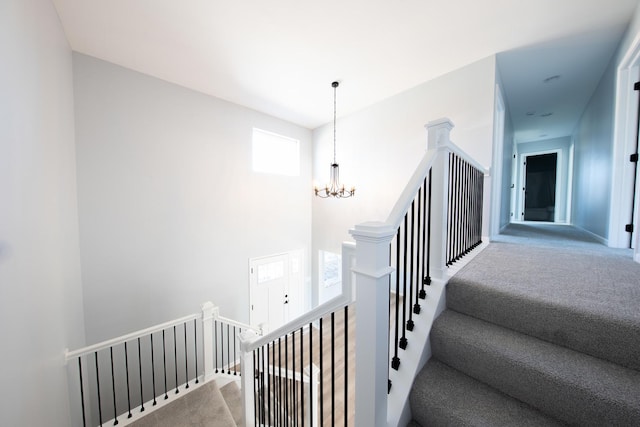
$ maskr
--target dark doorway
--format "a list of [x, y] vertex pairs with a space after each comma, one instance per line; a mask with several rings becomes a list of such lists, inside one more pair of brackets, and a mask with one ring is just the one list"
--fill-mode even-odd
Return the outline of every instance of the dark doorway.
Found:
[[540, 221], [553, 222], [555, 217], [556, 180], [557, 160], [557, 153], [552, 153], [548, 154], [527, 156], [525, 163], [526, 178], [525, 185], [525, 206], [524, 219], [527, 221]]

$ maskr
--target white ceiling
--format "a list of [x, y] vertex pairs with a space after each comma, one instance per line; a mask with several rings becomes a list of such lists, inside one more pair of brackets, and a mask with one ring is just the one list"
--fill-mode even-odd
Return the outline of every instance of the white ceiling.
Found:
[[[591, 34], [619, 39], [639, 0], [539, 0], [535, 2], [516, 0], [355, 0], [349, 1], [265, 0], [53, 0], [73, 50], [96, 57], [312, 128], [330, 121], [332, 116], [332, 80], [340, 80], [338, 115], [353, 112], [443, 74], [493, 54], [520, 48], [517, 55], [505, 60], [506, 93], [511, 104], [519, 78], [532, 85], [548, 75], [563, 74], [553, 85], [560, 86], [576, 75], [564, 68], [568, 62], [578, 63], [598, 49], [600, 61], [611, 54], [612, 42], [600, 43]], [[561, 39], [568, 40], [585, 33], [595, 44], [579, 50], [565, 46], [565, 54], [553, 58], [556, 68], [532, 67], [526, 59], [527, 54], [538, 50], [526, 47]], [[532, 99], [526, 108], [513, 100], [512, 109], [532, 108], [539, 112], [547, 110]], [[509, 77], [511, 70], [519, 76], [512, 81]], [[583, 63], [592, 64], [597, 61], [594, 57]]]

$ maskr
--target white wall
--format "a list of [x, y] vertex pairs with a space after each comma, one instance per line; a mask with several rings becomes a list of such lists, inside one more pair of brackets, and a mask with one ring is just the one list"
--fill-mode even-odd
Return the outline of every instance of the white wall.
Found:
[[512, 169], [514, 145], [514, 132], [511, 118], [507, 107], [507, 112], [505, 119], [504, 139], [502, 157], [502, 182], [501, 189], [502, 193], [500, 215], [500, 229], [504, 228], [515, 217], [515, 212], [511, 212], [511, 199], [512, 195], [515, 190], [515, 178]]
[[[523, 182], [521, 158], [521, 154], [528, 154], [532, 155], [554, 151], [559, 151], [557, 159], [559, 168], [556, 178], [557, 185], [556, 202], [557, 209], [556, 216], [557, 222], [562, 223], [570, 223], [569, 218], [567, 216], [567, 199], [569, 192], [570, 179], [569, 181], [570, 161], [571, 137], [564, 137], [545, 140], [530, 142], [516, 144], [517, 157], [516, 158], [516, 174], [515, 183], [517, 189], [521, 189]], [[514, 215], [518, 221], [523, 219], [521, 207], [522, 207], [522, 191], [516, 191], [516, 211]]]
[[[87, 56], [74, 53], [74, 72], [80, 228], [87, 340], [93, 342], [168, 320], [197, 311], [201, 302], [210, 300], [221, 307], [221, 315], [249, 322], [249, 258], [302, 249], [306, 257], [305, 270], [308, 278], [311, 235], [311, 132], [299, 126]], [[301, 176], [291, 177], [256, 174], [251, 171], [251, 139], [253, 126], [299, 139], [301, 144]]]
[[[317, 283], [317, 254], [320, 249], [339, 253], [342, 241], [351, 240], [347, 231], [357, 223], [375, 220], [384, 221], [426, 150], [426, 131], [423, 126], [431, 120], [447, 117], [453, 121], [452, 141], [487, 167], [491, 166], [492, 149], [495, 70], [495, 57], [489, 57], [392, 97], [354, 114], [338, 118], [337, 127], [338, 161], [340, 165], [341, 181], [348, 186], [356, 185], [356, 196], [350, 199], [338, 200], [313, 198], [313, 243], [314, 283]], [[332, 160], [332, 123], [314, 130], [313, 176], [316, 184], [323, 185], [329, 179], [329, 166]], [[346, 86], [350, 82], [344, 81], [340, 86]]]
[[574, 175], [572, 217], [572, 223], [600, 237], [605, 241], [608, 237], [609, 216], [611, 199], [611, 184], [613, 165], [613, 136], [614, 114], [615, 78], [615, 65], [613, 61], [608, 67], [586, 108], [574, 132], [573, 137], [575, 146], [574, 159]]
[[[500, 186], [501, 195], [500, 199], [498, 224], [500, 229], [504, 228], [513, 218], [514, 213], [511, 212], [512, 184], [516, 178], [512, 176], [512, 170], [514, 146], [514, 134], [509, 105], [505, 96], [500, 71], [496, 64], [496, 84], [501, 90], [505, 108], [504, 115], [503, 143], [502, 152], [498, 154], [500, 158], [502, 167], [501, 170], [502, 174]], [[492, 169], [495, 169], [495, 165]]]
[[3, 388], [0, 404], [0, 424], [8, 426], [70, 426], [66, 370], [63, 358], [65, 347], [76, 347], [84, 344], [75, 169], [72, 69], [71, 53], [54, 8], [49, 0], [4, 0], [0, 4], [0, 318], [3, 349], [0, 358], [0, 382]]

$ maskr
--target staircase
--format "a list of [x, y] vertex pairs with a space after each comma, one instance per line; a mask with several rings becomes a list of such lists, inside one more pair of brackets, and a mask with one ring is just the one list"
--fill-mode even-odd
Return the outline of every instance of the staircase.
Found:
[[626, 252], [615, 251], [590, 242], [587, 235], [576, 241], [575, 229], [553, 229], [574, 239], [553, 241], [541, 238], [544, 228], [535, 230], [511, 229], [513, 238], [490, 245], [447, 285], [447, 308], [434, 323], [430, 337], [433, 356], [416, 378], [410, 397], [413, 425], [430, 426], [455, 425], [518, 426], [574, 425], [589, 426], [640, 426], [640, 266], [632, 261]]
[[219, 427], [237, 427], [245, 426], [242, 422], [242, 407], [240, 389], [237, 382], [232, 380], [223, 385], [219, 386], [225, 382], [218, 379], [203, 384], [185, 395], [181, 399], [177, 399], [155, 411], [130, 424], [134, 427], [159, 427], [163, 426], [180, 427], [200, 426]]

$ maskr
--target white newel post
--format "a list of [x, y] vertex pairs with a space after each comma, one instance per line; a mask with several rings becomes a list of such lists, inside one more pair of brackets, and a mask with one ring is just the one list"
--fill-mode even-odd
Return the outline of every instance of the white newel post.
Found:
[[443, 279], [447, 270], [447, 231], [449, 168], [448, 144], [450, 144], [450, 132], [455, 125], [448, 119], [444, 118], [429, 122], [426, 126], [428, 137], [428, 149], [436, 149], [440, 152], [432, 168], [432, 211], [431, 224], [432, 228], [430, 249], [431, 259], [431, 276], [436, 279]]
[[389, 266], [390, 244], [396, 231], [386, 223], [369, 222], [357, 225], [350, 232], [356, 242], [356, 265], [353, 270], [356, 275], [356, 360], [355, 364], [357, 389], [355, 404], [355, 425], [360, 426], [381, 427], [387, 424], [388, 361], [389, 295], [389, 276], [394, 270]]
[[253, 364], [253, 352], [247, 350], [249, 345], [260, 337], [255, 332], [250, 330], [245, 330], [239, 334], [241, 387], [242, 403], [244, 422], [244, 426], [249, 427], [255, 426], [255, 421], [254, 410], [255, 406], [254, 383], [255, 370]]
[[203, 347], [204, 369], [204, 382], [210, 381], [214, 374], [214, 358], [215, 344], [213, 341], [213, 320], [219, 316], [219, 308], [209, 301], [208, 301], [201, 305], [203, 318]]

